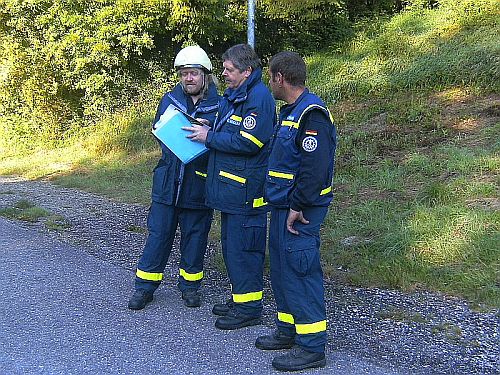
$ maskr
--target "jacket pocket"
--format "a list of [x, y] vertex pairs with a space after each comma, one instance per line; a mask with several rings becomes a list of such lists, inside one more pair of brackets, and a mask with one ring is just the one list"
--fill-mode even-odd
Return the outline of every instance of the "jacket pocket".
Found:
[[187, 203], [196, 204], [200, 204], [204, 205], [205, 201], [205, 186], [207, 175], [206, 171], [192, 170], [189, 171], [190, 175], [189, 178], [185, 178], [183, 186], [183, 190], [185, 190], [188, 201]]
[[220, 170], [218, 175], [219, 185], [219, 192], [218, 196], [221, 203], [225, 204], [243, 206], [245, 205], [246, 195], [246, 186], [247, 182], [246, 178], [236, 174], [229, 172], [231, 171]]
[[265, 195], [266, 201], [278, 206], [288, 205], [288, 197], [294, 185], [295, 177], [293, 174], [269, 170], [266, 176], [265, 191]]
[[173, 199], [174, 191], [174, 179], [171, 175], [171, 164], [166, 164], [164, 165], [160, 165], [155, 168], [153, 175], [152, 191], [152, 195], [154, 199], [159, 200], [169, 205]]

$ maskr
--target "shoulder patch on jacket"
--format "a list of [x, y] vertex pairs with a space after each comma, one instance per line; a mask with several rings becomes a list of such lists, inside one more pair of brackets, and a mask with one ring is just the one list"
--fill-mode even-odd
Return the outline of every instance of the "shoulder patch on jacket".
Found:
[[315, 151], [318, 145], [317, 139], [316, 138], [312, 136], [307, 136], [309, 137], [304, 138], [302, 142], [302, 148], [307, 152], [311, 152]]
[[255, 128], [256, 124], [256, 118], [250, 115], [243, 119], [243, 127], [248, 130], [251, 130]]

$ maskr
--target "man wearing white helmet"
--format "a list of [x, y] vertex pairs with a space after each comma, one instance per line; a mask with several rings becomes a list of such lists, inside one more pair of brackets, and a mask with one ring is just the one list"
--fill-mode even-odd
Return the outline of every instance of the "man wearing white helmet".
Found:
[[[200, 307], [201, 297], [198, 291], [203, 277], [203, 264], [209, 230], [211, 225], [213, 210], [205, 205], [205, 182], [207, 174], [208, 152], [187, 164], [183, 164], [166, 146], [161, 143], [162, 156], [154, 170], [151, 203], [147, 224], [149, 232], [142, 255], [138, 263], [135, 281], [135, 292], [129, 301], [128, 308], [135, 310], [140, 310], [153, 300], [153, 294], [160, 284], [172, 247], [178, 225], [181, 233], [180, 248], [181, 252], [178, 283], [185, 305], [189, 307]], [[153, 124], [157, 122], [168, 106], [172, 105], [193, 116], [202, 119], [209, 125], [213, 124], [218, 107], [219, 98], [214, 80], [211, 61], [203, 49], [197, 46], [190, 46], [181, 50], [175, 58], [174, 65], [179, 77], [179, 82], [171, 92], [167, 92], [160, 101]]]

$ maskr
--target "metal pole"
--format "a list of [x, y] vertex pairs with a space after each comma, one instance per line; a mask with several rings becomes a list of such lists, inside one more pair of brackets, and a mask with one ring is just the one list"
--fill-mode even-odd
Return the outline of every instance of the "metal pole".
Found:
[[255, 48], [255, 6], [256, 0], [248, 0], [248, 9], [247, 30], [247, 36], [248, 44], [254, 48]]

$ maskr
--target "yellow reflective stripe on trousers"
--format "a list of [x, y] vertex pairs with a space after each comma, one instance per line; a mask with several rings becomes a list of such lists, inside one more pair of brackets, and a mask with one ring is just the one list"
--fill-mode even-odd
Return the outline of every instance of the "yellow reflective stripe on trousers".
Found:
[[254, 292], [242, 294], [232, 294], [233, 300], [236, 303], [243, 303], [248, 302], [261, 300], [263, 295], [263, 291], [258, 291], [260, 292]]
[[271, 171], [268, 172], [269, 176], [282, 178], [287, 179], [288, 179], [292, 180], [294, 177], [294, 175], [292, 174], [285, 173], [273, 171], [269, 170]]
[[205, 177], [206, 179], [207, 175], [206, 173], [203, 173], [199, 171], [195, 171], [195, 174], [201, 176], [201, 177]]
[[220, 171], [219, 174], [221, 176], [234, 180], [243, 184], [247, 183], [246, 182], [246, 179], [242, 177], [229, 173], [224, 171]]
[[137, 269], [136, 273], [137, 277], [138, 277], [144, 280], [153, 281], [161, 281], [163, 278], [163, 273], [152, 273], [143, 271], [139, 269]]
[[240, 131], [241, 136], [248, 139], [258, 146], [260, 148], [262, 148], [264, 144], [258, 139], [251, 134], [243, 131]]
[[285, 323], [294, 324], [294, 319], [292, 315], [287, 313], [282, 312], [278, 312], [277, 314], [278, 320]]
[[320, 196], [323, 195], [324, 195], [332, 191], [332, 187], [330, 186], [326, 188], [322, 190], [321, 189]]
[[191, 274], [187, 272], [183, 269], [181, 268], [179, 271], [180, 274], [185, 280], [190, 281], [197, 281], [202, 279], [203, 277], [203, 271], [193, 274]]
[[326, 331], [326, 320], [325, 320], [314, 323], [306, 324], [297, 324], [295, 325], [297, 334], [308, 334], [317, 333], [319, 332]]
[[290, 127], [297, 128], [299, 127], [299, 123], [297, 122], [290, 121], [284, 120], [286, 121], [282, 121], [281, 124], [282, 126], [286, 126]]
[[268, 203], [264, 201], [264, 197], [260, 197], [253, 200], [253, 208], [256, 208], [267, 205]]

